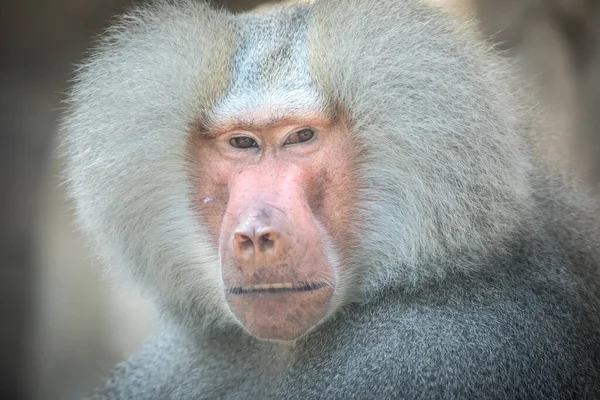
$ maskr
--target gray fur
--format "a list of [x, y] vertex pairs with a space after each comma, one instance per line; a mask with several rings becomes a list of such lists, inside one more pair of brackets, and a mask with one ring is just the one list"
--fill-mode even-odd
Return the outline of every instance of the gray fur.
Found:
[[280, 11], [277, 19], [268, 13], [248, 14], [242, 15], [236, 19], [239, 42], [237, 46], [232, 68], [232, 86], [220, 101], [212, 112], [214, 120], [224, 117], [237, 117], [241, 120], [247, 120], [252, 111], [258, 108], [274, 110], [282, 115], [320, 109], [320, 97], [312, 81], [307, 60], [307, 24], [308, 15], [300, 9], [290, 7]]
[[[227, 15], [190, 1], [162, 2], [132, 12], [112, 29], [77, 75], [65, 123], [68, 178], [80, 221], [109, 265], [140, 283], [165, 308], [165, 331], [119, 367], [97, 396], [108, 399], [319, 398], [600, 398], [600, 322], [598, 318], [598, 220], [585, 194], [548, 171], [536, 157], [534, 117], [516, 89], [508, 66], [466, 25], [416, 0], [323, 0], [310, 4], [274, 8], [258, 15]], [[265, 104], [277, 115], [316, 108], [344, 114], [353, 121], [353, 137], [362, 154], [356, 168], [363, 186], [358, 214], [363, 222], [360, 247], [353, 250], [340, 282], [362, 296], [342, 297], [360, 300], [339, 304], [339, 313], [296, 342], [269, 342], [253, 338], [237, 325], [223, 299], [217, 252], [193, 211], [186, 144], [195, 123], [210, 124], [229, 114], [243, 118]]]

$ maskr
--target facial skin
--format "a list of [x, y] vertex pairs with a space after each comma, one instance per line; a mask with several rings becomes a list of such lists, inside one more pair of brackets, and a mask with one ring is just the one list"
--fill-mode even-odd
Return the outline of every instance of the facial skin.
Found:
[[229, 118], [200, 132], [192, 143], [192, 154], [198, 173], [195, 185], [199, 215], [218, 245], [226, 300], [235, 317], [251, 334], [264, 339], [293, 340], [308, 331], [332, 311], [338, 282], [345, 255], [337, 251], [354, 240], [351, 231], [356, 186], [352, 166], [354, 147], [346, 125], [322, 115], [308, 114], [284, 119], [273, 119], [271, 115], [261, 115], [247, 124]]

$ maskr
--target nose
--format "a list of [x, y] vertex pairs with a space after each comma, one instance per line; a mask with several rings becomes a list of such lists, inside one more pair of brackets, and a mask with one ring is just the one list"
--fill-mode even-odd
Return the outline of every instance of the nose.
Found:
[[233, 246], [234, 256], [242, 263], [254, 261], [262, 257], [277, 257], [282, 247], [281, 229], [282, 221], [269, 210], [262, 209], [260, 210], [247, 212], [241, 217], [233, 235]]
[[278, 236], [279, 236], [274, 228], [269, 227], [259, 230], [251, 229], [237, 230], [234, 234], [234, 240], [236, 255], [240, 255], [248, 253], [272, 253], [274, 250], [279, 239]]

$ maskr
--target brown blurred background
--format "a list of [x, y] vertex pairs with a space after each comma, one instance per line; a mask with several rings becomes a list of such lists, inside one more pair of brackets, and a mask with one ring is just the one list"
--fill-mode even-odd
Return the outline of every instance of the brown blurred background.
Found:
[[[110, 17], [123, 11], [131, 2], [123, 0], [0, 0], [0, 171], [0, 366], [0, 397], [10, 399], [77, 399], [90, 392], [117, 362], [128, 356], [153, 331], [154, 310], [130, 288], [118, 287], [106, 277], [74, 228], [60, 177], [60, 162], [57, 158], [57, 126], [61, 104], [74, 63], [80, 60], [92, 37], [102, 31]], [[548, 159], [596, 187], [600, 179], [600, 0], [427, 0], [450, 8], [466, 19], [477, 18], [485, 33], [519, 63], [520, 71], [532, 87], [544, 109], [542, 125]], [[260, 0], [217, 1], [235, 10], [257, 6]]]

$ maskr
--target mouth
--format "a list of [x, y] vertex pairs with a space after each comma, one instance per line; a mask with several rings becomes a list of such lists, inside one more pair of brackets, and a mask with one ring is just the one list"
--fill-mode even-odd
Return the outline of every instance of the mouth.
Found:
[[237, 295], [246, 294], [277, 293], [286, 292], [301, 292], [317, 290], [329, 285], [323, 282], [317, 283], [309, 283], [305, 282], [300, 284], [286, 283], [261, 284], [233, 287], [229, 289], [230, 292]]

